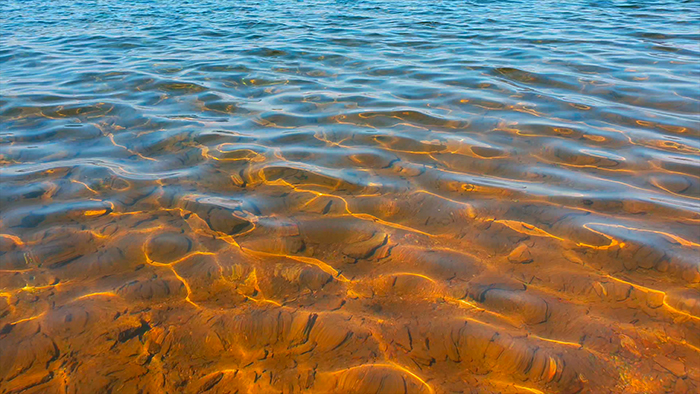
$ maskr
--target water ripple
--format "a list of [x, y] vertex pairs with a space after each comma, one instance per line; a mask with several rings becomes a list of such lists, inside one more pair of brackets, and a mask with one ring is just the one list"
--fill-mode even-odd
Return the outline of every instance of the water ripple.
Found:
[[700, 391], [700, 180], [699, 11], [697, 1], [578, 0], [574, 1], [304, 1], [127, 1], [116, 2], [6, 0], [0, 8], [0, 124], [0, 392], [249, 392], [426, 393], [469, 392], [500, 393], [690, 393]]

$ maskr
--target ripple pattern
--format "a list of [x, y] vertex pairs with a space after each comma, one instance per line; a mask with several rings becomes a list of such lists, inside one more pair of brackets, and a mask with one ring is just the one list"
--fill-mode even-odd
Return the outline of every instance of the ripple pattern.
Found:
[[697, 393], [700, 389], [700, 10], [697, 1], [577, 0], [430, 1], [420, 0], [122, 1], [6, 0], [1, 5], [0, 34], [0, 393], [506, 393]]

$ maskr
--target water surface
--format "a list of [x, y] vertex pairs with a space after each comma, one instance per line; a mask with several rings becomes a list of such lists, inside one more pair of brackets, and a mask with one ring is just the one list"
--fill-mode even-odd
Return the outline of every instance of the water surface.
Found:
[[279, 1], [5, 1], [1, 3], [0, 97], [0, 393], [695, 393], [700, 391], [700, 68], [700, 9], [698, 1]]

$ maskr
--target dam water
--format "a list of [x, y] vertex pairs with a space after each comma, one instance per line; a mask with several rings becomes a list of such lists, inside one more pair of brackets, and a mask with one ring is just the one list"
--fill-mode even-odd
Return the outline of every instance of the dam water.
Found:
[[322, 0], [300, 1], [76, 1], [4, 0], [0, 10], [0, 393], [506, 393], [698, 393], [700, 386], [700, 7], [698, 1], [530, 1]]

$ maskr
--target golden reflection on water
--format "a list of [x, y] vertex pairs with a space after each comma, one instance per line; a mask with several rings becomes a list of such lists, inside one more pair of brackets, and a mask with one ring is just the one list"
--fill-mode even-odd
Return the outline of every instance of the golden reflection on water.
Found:
[[[324, 47], [305, 36], [277, 49], [267, 37], [261, 47], [247, 47], [253, 33], [270, 27], [247, 24], [231, 49], [213, 33], [202, 45], [210, 58], [168, 59], [154, 43], [124, 42], [105, 34], [78, 38], [92, 49], [64, 57], [68, 70], [39, 69], [48, 91], [26, 76], [32, 54], [19, 45], [0, 53], [9, 77], [0, 106], [2, 182], [0, 226], [0, 393], [548, 393], [695, 393], [700, 391], [700, 194], [697, 100], [689, 90], [689, 50], [643, 41], [686, 38], [632, 31], [635, 56], [590, 63], [587, 46], [563, 33], [561, 47], [573, 46], [583, 52], [546, 51], [547, 57], [520, 61], [495, 49], [484, 49], [487, 61], [467, 62], [458, 50], [473, 45], [451, 39], [452, 27], [388, 19], [398, 32], [430, 34], [402, 41], [407, 49], [399, 54], [383, 27], [373, 41], [362, 41], [363, 23], [376, 30], [376, 10], [359, 3], [347, 28], [356, 38], [323, 31]], [[77, 61], [84, 55], [105, 60], [128, 49], [137, 44], [147, 64], [130, 54], [108, 69]], [[603, 40], [611, 34], [601, 27], [629, 23], [622, 12], [597, 18], [589, 36]], [[494, 37], [537, 54], [543, 40]], [[396, 1], [398, 15], [424, 15]], [[228, 23], [231, 15], [211, 16], [214, 25]], [[442, 4], [444, 15], [465, 15]], [[502, 27], [488, 19], [489, 30]], [[58, 38], [57, 46], [74, 47]], [[128, 0], [123, 7], [141, 9]]]
[[[440, 181], [440, 169], [413, 171], [395, 164], [387, 166], [368, 155], [349, 155], [344, 159], [355, 162], [369, 178], [392, 172], [406, 182], [433, 172], [434, 187], [455, 199], [422, 189], [386, 193], [368, 181], [364, 187], [315, 173], [312, 165], [286, 159], [282, 151], [261, 146], [224, 143], [211, 147], [191, 141], [187, 144], [219, 175], [196, 181], [210, 190], [243, 192], [276, 207], [269, 215], [251, 201], [193, 193], [169, 195], [167, 184], [188, 188], [178, 180], [162, 180], [149, 189], [118, 179], [41, 185], [44, 208], [4, 218], [4, 228], [33, 227], [2, 234], [2, 386], [7, 393], [40, 387], [43, 392], [108, 387], [117, 392], [383, 392], [447, 393], [467, 386], [494, 393], [595, 392], [658, 392], [669, 387], [697, 387], [700, 352], [700, 300], [697, 296], [698, 268], [669, 256], [697, 253], [698, 242], [673, 233], [587, 219], [595, 210], [571, 208], [578, 220], [570, 221], [545, 198], [515, 199], [517, 193], [498, 188]], [[512, 212], [516, 206], [540, 213], [523, 217], [555, 216], [546, 226], [516, 219], [500, 210], [458, 200], [456, 196], [478, 202], [494, 197]], [[84, 204], [52, 210], [50, 202], [65, 187], [84, 198]], [[456, 142], [447, 154], [473, 157], [473, 146]], [[401, 140], [380, 145], [387, 151], [408, 155], [425, 154], [399, 147]], [[343, 145], [315, 134], [329, 148]], [[99, 197], [110, 193], [118, 204]], [[94, 123], [106, 135], [108, 126]]]

